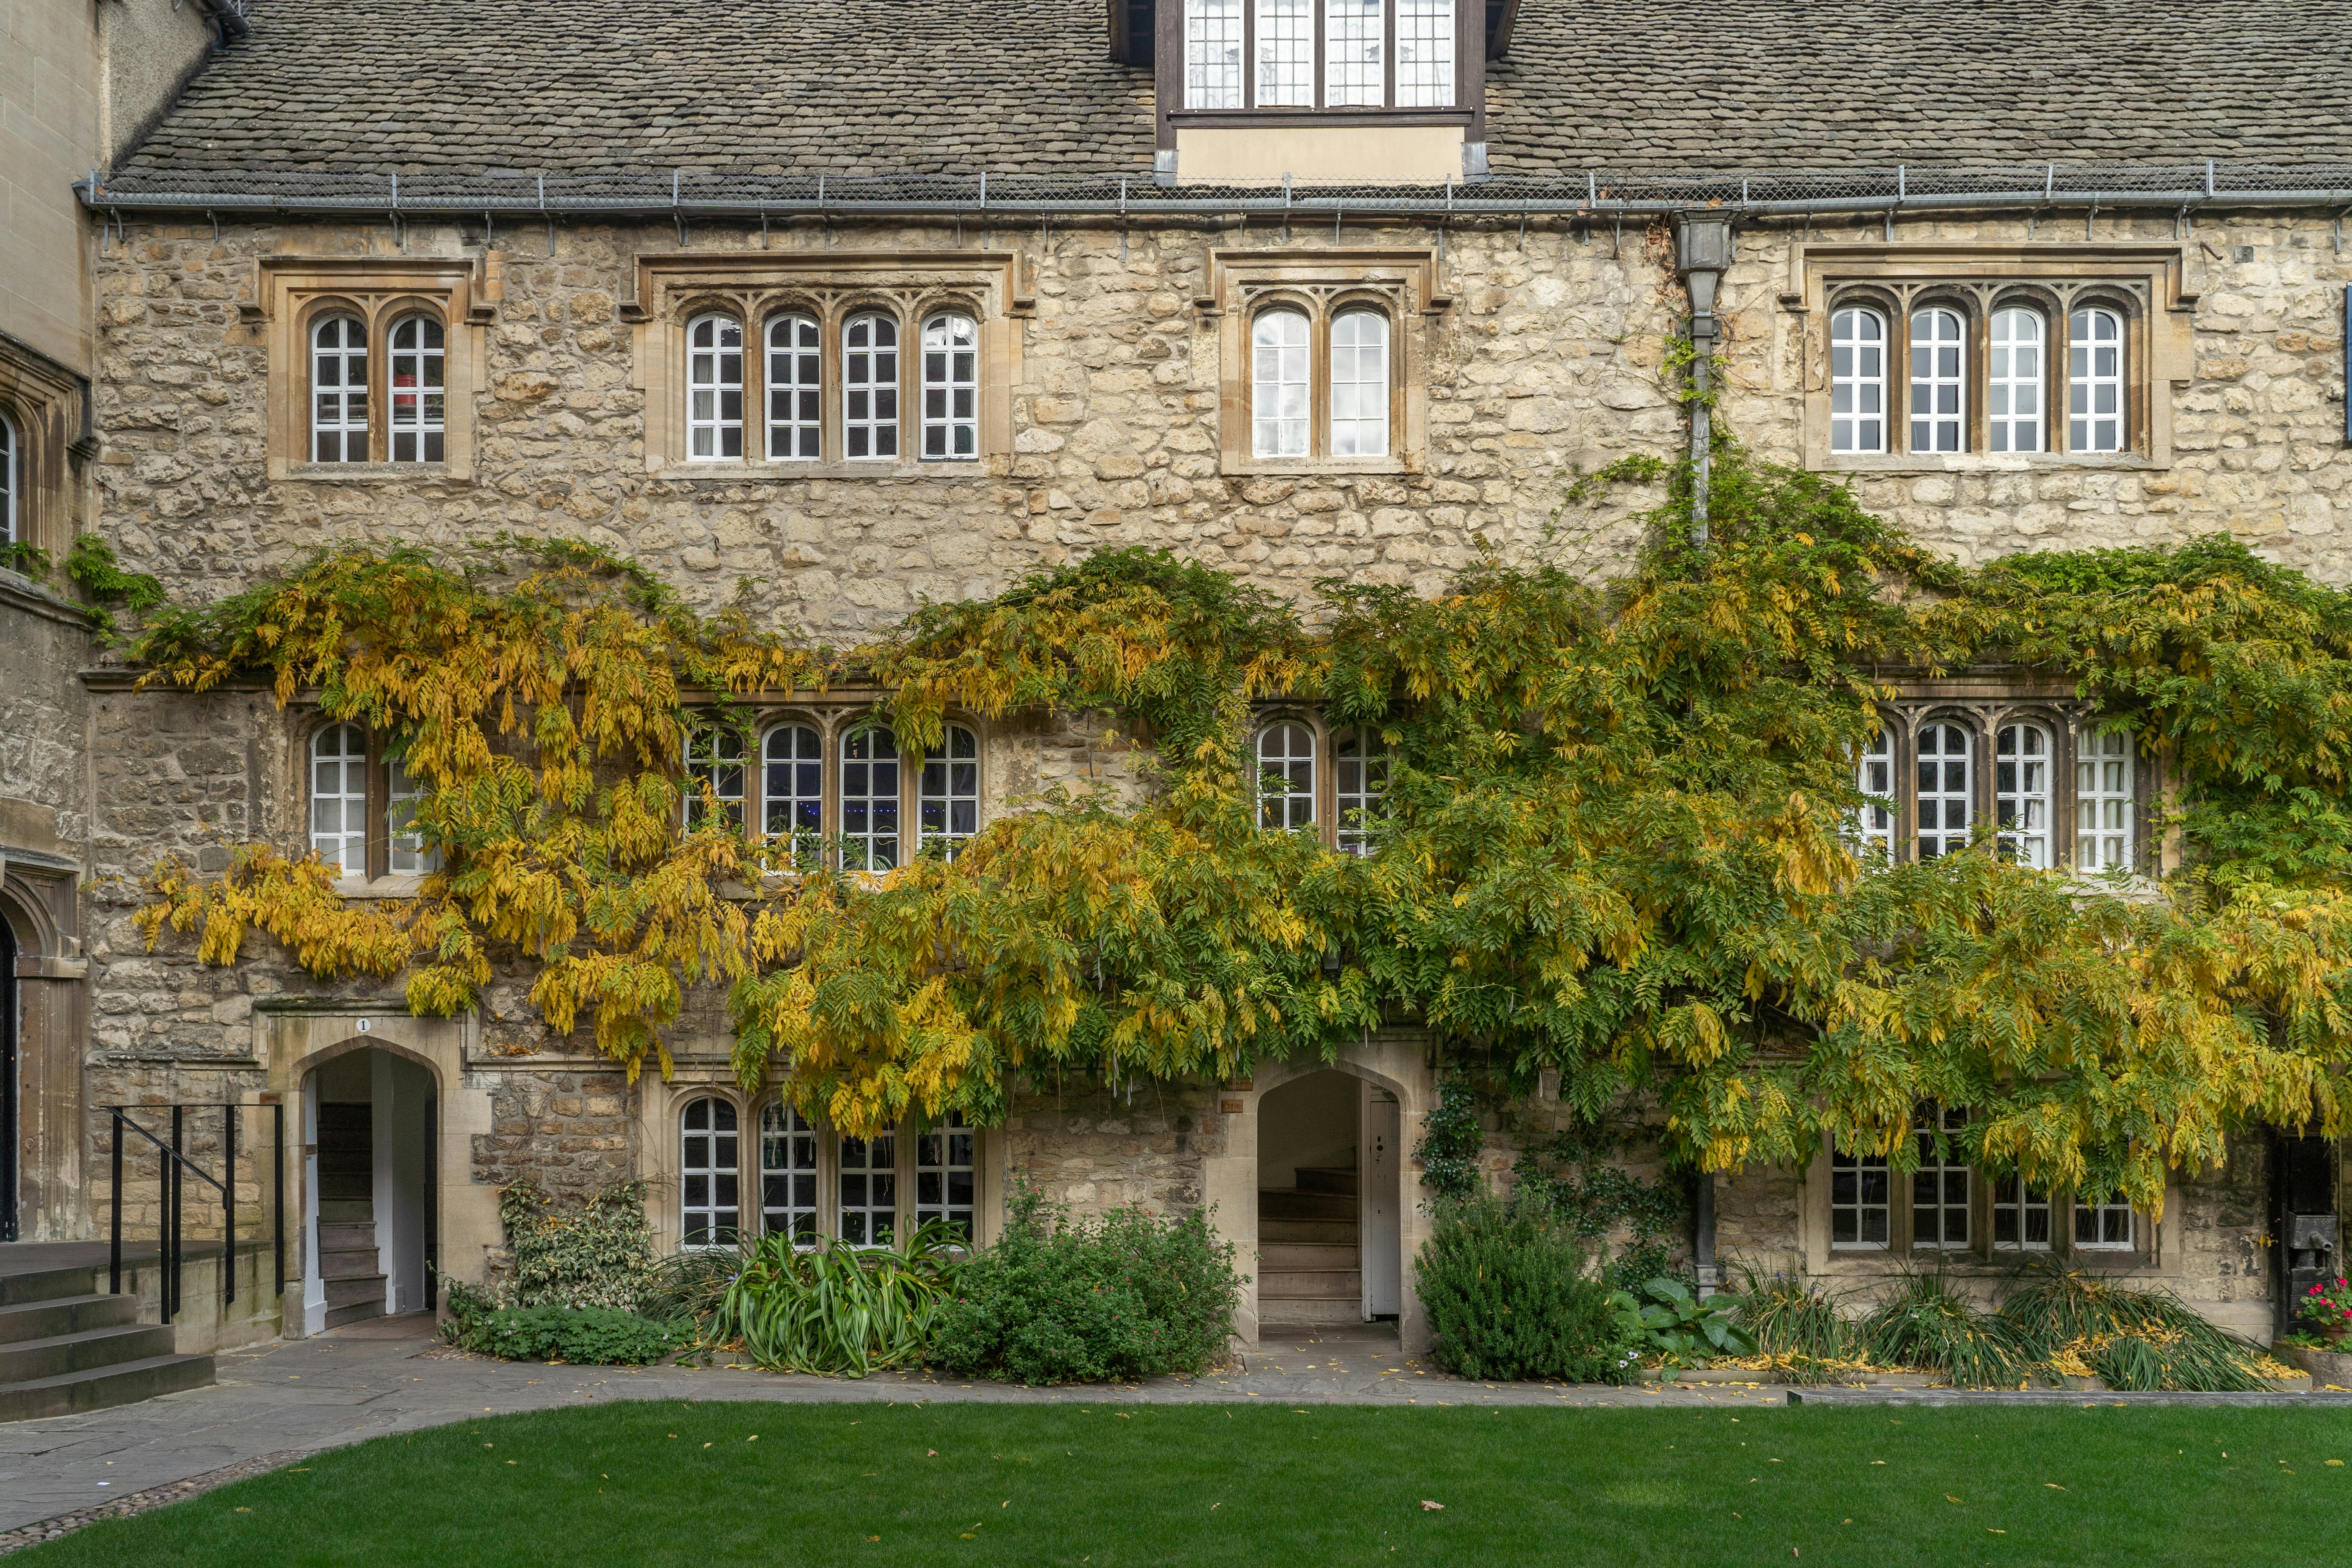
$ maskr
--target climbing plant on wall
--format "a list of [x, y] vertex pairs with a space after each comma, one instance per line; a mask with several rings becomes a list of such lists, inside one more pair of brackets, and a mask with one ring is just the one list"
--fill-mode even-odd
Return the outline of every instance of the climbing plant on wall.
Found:
[[[1437, 596], [1338, 582], [1301, 607], [1161, 552], [1119, 550], [1034, 574], [992, 600], [929, 606], [870, 645], [833, 653], [755, 624], [749, 598], [705, 616], [635, 565], [572, 544], [512, 542], [477, 559], [340, 549], [233, 600], [153, 611], [133, 647], [152, 683], [192, 689], [252, 678], [384, 736], [430, 789], [418, 822], [446, 859], [410, 902], [345, 903], [319, 861], [250, 845], [218, 879], [159, 866], [146, 929], [195, 931], [206, 962], [237, 963], [259, 931], [317, 973], [402, 976], [419, 1013], [472, 1007], [495, 971], [519, 967], [550, 1029], [585, 1029], [618, 1062], [667, 1064], [663, 1041], [698, 985], [723, 995], [747, 1082], [781, 1069], [795, 1100], [852, 1133], [951, 1106], [994, 1117], [1014, 1070], [1231, 1076], [1260, 1058], [1332, 1050], [1387, 1016], [1410, 1016], [1517, 1082], [1549, 1068], [1588, 1123], [1632, 1101], [1660, 1108], [1672, 1153], [1706, 1169], [1802, 1156], [1826, 1135], [1898, 1156], [1922, 1099], [1972, 1108], [1963, 1152], [1987, 1169], [2159, 1205], [2165, 1166], [2219, 1157], [2224, 1128], [2248, 1115], [2335, 1123], [2347, 1042], [2346, 773], [2352, 744], [2352, 616], [2345, 596], [2217, 538], [2180, 548], [2040, 555], [1967, 572], [1908, 542], [1834, 483], [1720, 449], [1706, 543], [1692, 541], [1683, 471], [1637, 459], [1580, 485], [1571, 505], [1620, 480], [1664, 482], [1623, 576], [1588, 582], [1542, 560], [1482, 559]], [[817, 689], [866, 693], [911, 745], [937, 737], [945, 710], [1057, 710], [1119, 730], [1156, 758], [1141, 796], [1055, 793], [1000, 816], [959, 853], [876, 876], [817, 868], [788, 876], [715, 812], [681, 829], [680, 740], [697, 713]], [[2063, 674], [2162, 753], [2183, 791], [2164, 819], [2186, 862], [2166, 879], [2083, 880], [1979, 853], [1865, 868], [1849, 840], [1855, 750], [1872, 734], [1885, 673], [1990, 661]], [[1274, 697], [1322, 702], [1335, 723], [1374, 728], [1397, 759], [1373, 857], [1336, 856], [1305, 836], [1259, 832], [1245, 758], [1251, 704]]]

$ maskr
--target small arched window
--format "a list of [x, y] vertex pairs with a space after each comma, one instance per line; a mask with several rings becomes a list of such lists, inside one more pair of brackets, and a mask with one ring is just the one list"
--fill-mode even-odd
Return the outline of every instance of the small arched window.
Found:
[[2074, 311], [2070, 318], [2069, 370], [2069, 447], [2075, 452], [2119, 452], [2125, 447], [2123, 320], [2112, 310], [2091, 308]]
[[695, 318], [688, 325], [688, 457], [695, 460], [720, 460], [742, 457], [743, 345], [741, 323], [727, 315], [709, 314]]
[[823, 837], [823, 752], [821, 737], [815, 728], [802, 724], [784, 724], [768, 731], [763, 746], [763, 831], [772, 837], [791, 839], [790, 864], [798, 867], [814, 866]]
[[1307, 455], [1311, 413], [1308, 319], [1301, 310], [1285, 308], [1265, 310], [1253, 322], [1253, 454], [1260, 458], [1302, 458]]
[[688, 831], [701, 827], [709, 816], [713, 798], [728, 824], [740, 828], [744, 821], [744, 785], [745, 765], [743, 736], [731, 729], [719, 727], [692, 730], [687, 737], [685, 748], [684, 819]]
[[394, 323], [390, 339], [390, 431], [391, 460], [397, 463], [440, 463], [445, 455], [445, 336], [442, 322], [429, 316], [413, 313]]
[[1855, 834], [1863, 858], [1884, 863], [1894, 858], [1895, 818], [1893, 777], [1895, 763], [1891, 732], [1883, 727], [1864, 743], [1858, 759], [1856, 788], [1866, 799], [1855, 821]]
[[1832, 315], [1831, 337], [1831, 449], [1833, 453], [1861, 455], [1883, 453], [1885, 449], [1885, 322], [1875, 310], [1856, 307], [1838, 310]]
[[2045, 868], [2052, 865], [2050, 830], [2052, 798], [2052, 742], [2050, 731], [2039, 724], [2017, 723], [2001, 726], [1997, 733], [1995, 779], [1996, 826], [2002, 856], [2034, 868]]
[[950, 1110], [939, 1123], [922, 1132], [917, 1140], [916, 1222], [919, 1226], [934, 1223], [945, 1226], [968, 1244], [973, 1238], [976, 1201], [975, 1135], [961, 1110]]
[[331, 724], [318, 731], [312, 739], [310, 774], [310, 840], [313, 850], [342, 875], [364, 876], [367, 872], [367, 761], [363, 732], [354, 724]]
[[331, 315], [316, 323], [312, 333], [311, 422], [313, 460], [320, 463], [364, 462], [368, 458], [368, 369], [365, 328], [356, 316]]
[[853, 731], [844, 741], [842, 753], [841, 826], [845, 869], [880, 871], [896, 868], [899, 858], [900, 763], [898, 738], [890, 728], [869, 724]]
[[19, 516], [20, 500], [23, 489], [21, 445], [16, 426], [5, 413], [0, 413], [0, 545], [8, 545], [25, 542], [26, 536]]
[[778, 1101], [763, 1108], [760, 1121], [761, 1231], [767, 1235], [790, 1235], [795, 1247], [814, 1247], [818, 1237], [818, 1136], [814, 1128], [796, 1108]]
[[896, 458], [898, 448], [898, 326], [894, 319], [877, 311], [853, 315], [845, 325], [843, 337], [845, 454], [850, 459]]
[[950, 860], [963, 842], [976, 833], [979, 799], [977, 737], [971, 730], [960, 724], [946, 725], [940, 743], [927, 748], [919, 783], [919, 849], [938, 843]]
[[1391, 384], [1388, 318], [1382, 311], [1354, 308], [1339, 313], [1332, 324], [1330, 378], [1331, 455], [1338, 458], [1376, 458], [1389, 455]]
[[955, 312], [940, 312], [929, 317], [922, 329], [922, 457], [928, 460], [965, 460], [978, 458], [977, 420], [977, 325], [971, 317]]
[[687, 1103], [681, 1117], [681, 1244], [688, 1247], [723, 1247], [736, 1246], [740, 1233], [740, 1134], [738, 1109], [730, 1101], [715, 1097], [703, 1097]]
[[2136, 752], [2132, 732], [2125, 729], [2108, 729], [2083, 733], [2078, 743], [2075, 799], [2077, 815], [2075, 849], [2076, 867], [2086, 873], [2131, 868], [2134, 862], [2134, 768]]
[[1371, 853], [1374, 822], [1388, 816], [1387, 793], [1391, 760], [1380, 732], [1371, 727], [1359, 727], [1344, 731], [1335, 738], [1334, 755], [1338, 848], [1343, 853], [1363, 856]]
[[1280, 830], [1311, 830], [1316, 823], [1315, 737], [1310, 726], [1295, 721], [1270, 724], [1259, 732], [1256, 752], [1261, 827]]
[[1995, 452], [2038, 452], [2042, 449], [2043, 391], [2045, 373], [2042, 317], [2031, 309], [2012, 308], [1997, 311], [1990, 321], [1987, 387], [1990, 449]]
[[1911, 318], [1911, 380], [1910, 450], [1916, 453], [1958, 453], [1965, 447], [1965, 353], [1960, 314], [1951, 309], [1933, 308], [1916, 311]]
[[1916, 805], [1918, 827], [1918, 858], [1923, 860], [1964, 849], [1969, 846], [1973, 800], [1972, 753], [1969, 731], [1956, 723], [1930, 723], [1920, 730], [1917, 743], [1917, 791]]
[[820, 325], [813, 317], [794, 314], [772, 319], [768, 329], [767, 391], [770, 458], [789, 460], [814, 460], [821, 456], [822, 406]]

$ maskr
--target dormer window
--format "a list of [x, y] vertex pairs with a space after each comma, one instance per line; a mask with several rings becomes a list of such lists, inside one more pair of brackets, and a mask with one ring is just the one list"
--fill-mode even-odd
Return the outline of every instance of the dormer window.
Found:
[[1184, 109], [1198, 110], [1354, 109], [1452, 109], [1463, 100], [1457, 76], [1457, 0], [1182, 0]]

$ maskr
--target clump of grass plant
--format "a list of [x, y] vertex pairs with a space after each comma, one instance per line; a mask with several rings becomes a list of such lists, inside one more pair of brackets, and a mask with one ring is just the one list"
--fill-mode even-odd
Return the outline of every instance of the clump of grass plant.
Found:
[[666, 1321], [684, 1318], [704, 1325], [711, 1322], [720, 1309], [729, 1287], [741, 1271], [751, 1249], [748, 1247], [688, 1248], [657, 1261], [646, 1275], [638, 1297], [637, 1310], [647, 1318]]
[[1903, 1276], [1860, 1325], [1860, 1338], [1872, 1362], [1882, 1366], [1908, 1366], [1945, 1373], [1958, 1385], [1981, 1387], [2013, 1386], [2025, 1378], [2032, 1357], [2022, 1350], [2012, 1323], [1977, 1308], [1938, 1276], [1913, 1272]]
[[1841, 1310], [1840, 1298], [1817, 1283], [1780, 1269], [1768, 1275], [1745, 1263], [1739, 1266], [1741, 1288], [1734, 1292], [1736, 1321], [1754, 1338], [1761, 1354], [1773, 1360], [1790, 1378], [1802, 1383], [1819, 1382], [1839, 1367], [1851, 1366], [1864, 1357], [1861, 1337], [1854, 1322]]
[[742, 1255], [740, 1268], [724, 1290], [710, 1331], [715, 1338], [739, 1341], [757, 1364], [773, 1370], [865, 1376], [872, 1371], [918, 1364], [928, 1353], [936, 1326], [962, 1264], [956, 1253], [961, 1237], [942, 1226], [926, 1226], [893, 1247], [863, 1249], [837, 1244], [819, 1249], [798, 1247], [789, 1234], [767, 1235]]
[[2096, 1374], [2112, 1389], [2132, 1391], [2253, 1392], [2269, 1387], [2254, 1368], [2259, 1348], [2218, 1328], [2183, 1302], [2163, 1291], [2129, 1289], [2111, 1281], [2067, 1270], [2053, 1269], [2007, 1292], [2000, 1316], [2011, 1340], [2032, 1360], [2063, 1375]]

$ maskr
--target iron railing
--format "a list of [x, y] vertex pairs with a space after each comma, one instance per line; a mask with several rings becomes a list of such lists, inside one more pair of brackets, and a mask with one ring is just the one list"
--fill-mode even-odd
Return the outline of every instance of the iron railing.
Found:
[[[122, 1293], [126, 1145], [132, 1134], [152, 1147], [156, 1156], [157, 1220], [162, 1321], [169, 1323], [181, 1310], [186, 1228], [186, 1182], [190, 1175], [216, 1193], [220, 1205], [222, 1299], [224, 1309], [236, 1300], [239, 1124], [242, 1113], [252, 1109], [270, 1111], [271, 1235], [277, 1294], [282, 1301], [287, 1282], [284, 1222], [285, 1109], [282, 1101], [251, 1107], [234, 1102], [221, 1105], [220, 1173], [217, 1177], [189, 1153], [187, 1111], [212, 1107], [111, 1106], [112, 1128], [109, 1292]], [[169, 1142], [133, 1119], [132, 1112], [170, 1112]]]

